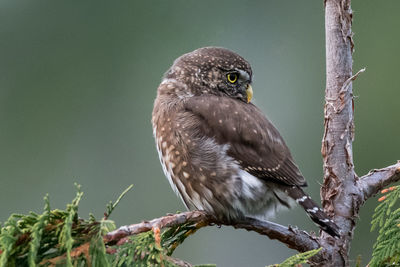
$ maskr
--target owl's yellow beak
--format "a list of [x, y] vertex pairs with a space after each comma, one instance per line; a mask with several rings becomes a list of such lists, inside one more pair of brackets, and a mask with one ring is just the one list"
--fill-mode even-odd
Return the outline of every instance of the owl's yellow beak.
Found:
[[247, 102], [248, 104], [251, 100], [253, 96], [253, 92], [252, 87], [250, 84], [247, 86], [246, 92], [247, 96]]

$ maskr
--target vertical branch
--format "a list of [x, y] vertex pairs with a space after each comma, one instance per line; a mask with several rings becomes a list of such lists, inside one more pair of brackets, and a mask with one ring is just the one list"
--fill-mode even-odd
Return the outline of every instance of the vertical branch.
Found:
[[351, 82], [345, 82], [352, 76], [351, 29], [351, 13], [349, 0], [326, 0], [325, 5], [326, 56], [326, 82], [324, 116], [324, 132], [321, 151], [323, 159], [324, 181], [321, 191], [323, 202], [323, 206], [327, 211], [331, 215], [337, 214], [334, 203], [346, 181], [354, 179], [353, 170], [352, 154], [353, 124], [352, 97], [352, 86]]
[[349, 0], [325, 0], [326, 62], [326, 84], [324, 114], [324, 131], [321, 151], [323, 159], [324, 182], [321, 191], [322, 204], [326, 212], [332, 216], [342, 231], [342, 238], [338, 240], [332, 240], [325, 234], [321, 234], [324, 242], [334, 243], [331, 253], [333, 266], [342, 266], [347, 265], [349, 246], [355, 224], [356, 215], [361, 204], [355, 184], [357, 178], [354, 172], [353, 164], [352, 143], [354, 136], [352, 79], [352, 56], [353, 46], [351, 26], [352, 22], [352, 12]]

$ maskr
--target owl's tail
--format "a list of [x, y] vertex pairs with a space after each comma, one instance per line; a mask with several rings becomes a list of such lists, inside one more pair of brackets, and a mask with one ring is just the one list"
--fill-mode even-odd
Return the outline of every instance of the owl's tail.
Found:
[[308, 215], [321, 229], [329, 234], [334, 237], [340, 237], [340, 232], [338, 227], [318, 205], [313, 201], [309, 195], [304, 192], [301, 188], [297, 186], [292, 186], [288, 191], [288, 195], [294, 199], [298, 204], [302, 206]]

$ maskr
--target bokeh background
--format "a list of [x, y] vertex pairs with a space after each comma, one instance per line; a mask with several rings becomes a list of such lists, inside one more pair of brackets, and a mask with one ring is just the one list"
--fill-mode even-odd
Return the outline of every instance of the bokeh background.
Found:
[[[314, 0], [292, 1], [90, 1], [2, 1], [0, 5], [0, 221], [5, 221], [12, 212], [42, 211], [44, 194], [49, 193], [53, 208], [62, 207], [72, 199], [75, 193], [74, 182], [80, 183], [85, 194], [80, 207], [80, 215], [85, 218], [90, 211], [101, 218], [108, 200], [114, 200], [124, 188], [133, 183], [134, 187], [111, 216], [121, 226], [184, 209], [163, 175], [153, 140], [150, 121], [153, 102], [161, 77], [175, 59], [182, 54], [203, 46], [223, 46], [236, 51], [251, 62], [254, 72], [255, 101], [280, 130], [310, 185], [307, 191], [318, 200], [322, 173], [321, 147], [325, 63], [323, 2]], [[398, 14], [400, 2], [396, 0], [376, 1], [353, 1], [355, 42], [354, 72], [365, 66], [368, 70], [354, 82], [356, 138], [353, 146], [357, 174], [362, 175], [372, 169], [392, 164], [399, 159], [400, 133], [399, 106], [400, 18]], [[193, 263], [215, 263], [219, 266], [262, 266], [279, 262], [295, 253], [280, 243], [254, 233], [228, 228], [209, 227], [192, 236], [174, 254]], [[368, 262], [376, 234], [369, 231], [372, 212], [377, 203], [375, 197], [362, 208], [351, 251], [351, 259], [361, 255], [364, 265]], [[299, 207], [291, 211], [279, 214], [275, 221], [310, 230], [318, 230]]]

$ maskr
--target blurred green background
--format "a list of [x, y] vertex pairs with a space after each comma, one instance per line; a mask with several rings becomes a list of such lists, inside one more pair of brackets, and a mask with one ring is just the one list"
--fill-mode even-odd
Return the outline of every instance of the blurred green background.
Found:
[[[236, 51], [251, 62], [254, 72], [255, 101], [280, 130], [310, 185], [307, 191], [317, 200], [323, 171], [320, 151], [323, 122], [324, 75], [325, 71], [324, 12], [322, 1], [148, 1], [2, 1], [0, 6], [0, 221], [4, 221], [13, 212], [42, 211], [44, 193], [49, 193], [53, 208], [64, 206], [75, 195], [74, 182], [80, 183], [85, 194], [80, 209], [80, 215], [85, 218], [90, 211], [101, 218], [108, 200], [114, 200], [131, 182], [135, 186], [118, 207], [112, 217], [120, 226], [184, 209], [163, 175], [153, 140], [150, 121], [153, 102], [161, 77], [175, 59], [182, 54], [203, 46], [222, 46]], [[396, 0], [376, 1], [353, 1], [355, 42], [354, 72], [365, 66], [368, 70], [354, 82], [356, 138], [354, 145], [354, 158], [357, 172], [360, 176], [372, 169], [392, 164], [399, 159], [399, 76], [400, 18], [398, 14], [400, 2]], [[279, 262], [295, 252], [280, 243], [254, 233], [228, 228], [209, 227], [201, 230], [176, 251], [175, 255], [193, 263], [215, 263], [219, 266], [262, 266]], [[369, 233], [371, 215], [377, 203], [376, 199], [372, 199], [362, 208], [351, 252], [352, 260], [362, 254], [364, 266], [369, 259], [376, 233]], [[279, 214], [275, 221], [310, 230], [318, 230], [301, 209]]]

